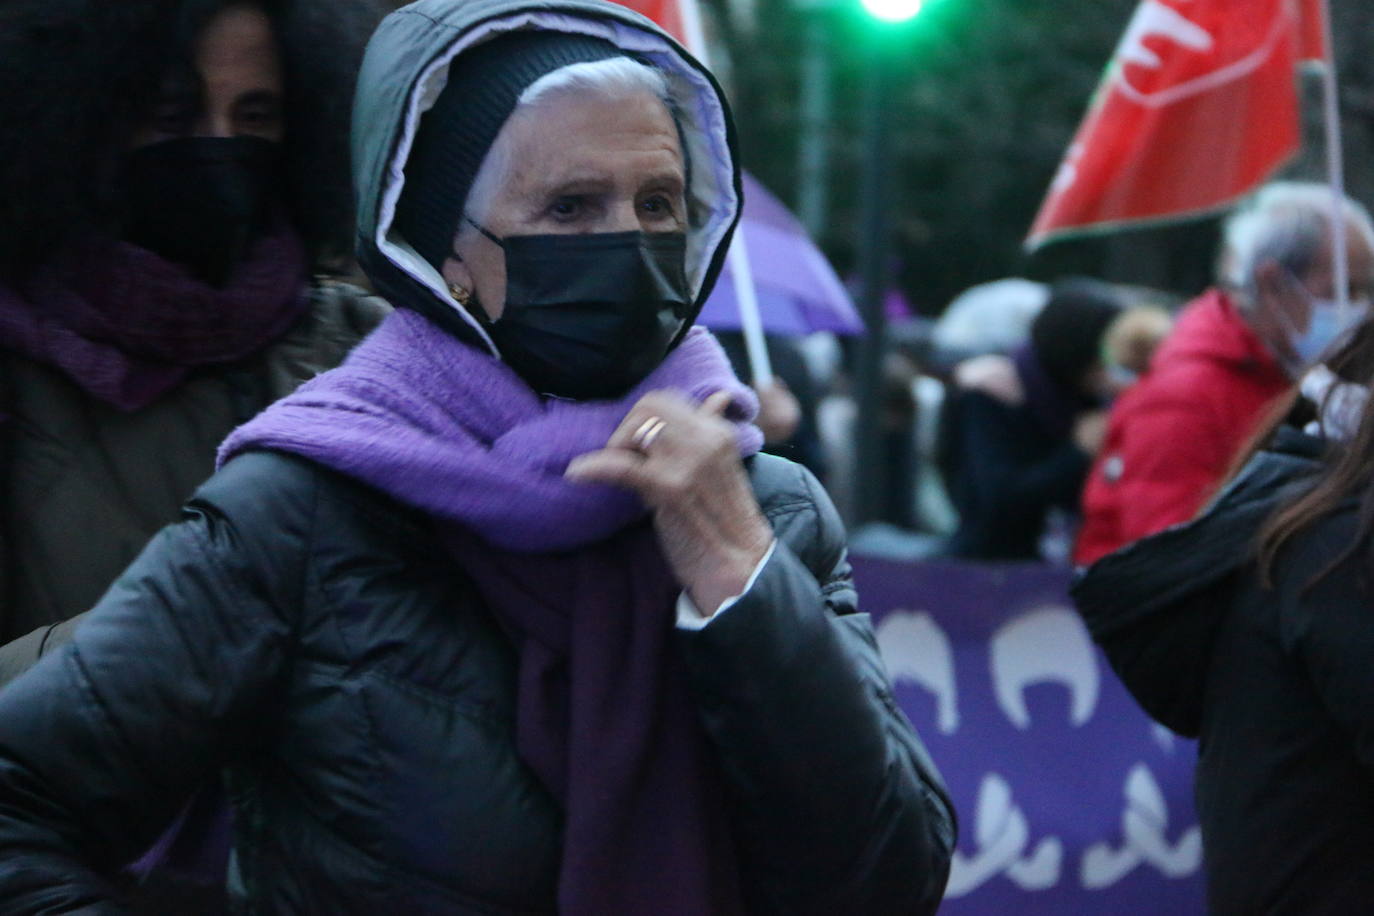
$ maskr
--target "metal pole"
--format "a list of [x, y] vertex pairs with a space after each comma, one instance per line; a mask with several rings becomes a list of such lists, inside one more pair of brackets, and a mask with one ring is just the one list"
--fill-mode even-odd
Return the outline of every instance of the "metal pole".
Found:
[[1342, 321], [1348, 320], [1347, 311], [1349, 307], [1349, 277], [1347, 227], [1345, 212], [1345, 187], [1341, 123], [1339, 107], [1338, 76], [1329, 2], [1322, 0], [1320, 11], [1326, 55], [1322, 68], [1323, 110], [1328, 179], [1332, 195], [1331, 230], [1331, 244], [1333, 256], [1333, 280], [1338, 308]]
[[761, 319], [748, 249], [742, 228], [738, 228], [727, 256], [727, 262], [730, 272], [751, 372], [751, 383], [756, 390], [760, 390], [772, 384], [774, 376]]
[[[758, 307], [757, 297], [747, 245], [742, 228], [737, 228], [727, 255], [727, 264], [733, 286], [754, 387], [759, 390], [773, 382], [773, 373]], [[710, 69], [710, 57], [696, 0], [681, 0], [680, 5], [687, 49], [706, 67]]]
[[858, 400], [857, 459], [855, 470], [855, 521], [857, 525], [880, 519], [888, 492], [883, 423], [883, 364], [886, 346], [886, 325], [883, 301], [888, 279], [889, 243], [887, 185], [888, 168], [885, 101], [890, 56], [883, 40], [877, 39], [866, 64], [863, 103], [865, 156], [861, 182], [861, 219], [859, 259], [862, 283], [861, 311], [868, 331], [860, 343], [856, 379]]

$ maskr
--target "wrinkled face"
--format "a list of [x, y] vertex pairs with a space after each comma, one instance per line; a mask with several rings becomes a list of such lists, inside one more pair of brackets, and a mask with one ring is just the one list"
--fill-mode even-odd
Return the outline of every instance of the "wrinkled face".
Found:
[[170, 139], [193, 136], [204, 137], [254, 136], [273, 141], [281, 141], [285, 133], [282, 73], [278, 48], [268, 15], [253, 5], [232, 5], [221, 10], [210, 19], [197, 40], [194, 59], [195, 79], [172, 79], [167, 82], [149, 120], [137, 130], [132, 144], [135, 148]]
[[[684, 163], [676, 126], [664, 103], [649, 92], [618, 98], [580, 92], [518, 111], [502, 129], [503, 139], [509, 141], [511, 153], [506, 179], [497, 191], [486, 214], [470, 214], [497, 237], [558, 234], [685, 231], [686, 227]], [[505, 306], [505, 260], [501, 247], [464, 223], [455, 235], [455, 254], [442, 265], [444, 280], [473, 292], [490, 319], [500, 318]]]
[[[1293, 331], [1305, 331], [1308, 326], [1312, 299], [1334, 301], [1336, 294], [1331, 244], [1329, 239], [1320, 249], [1310, 269], [1295, 281], [1282, 266], [1274, 262], [1261, 265], [1257, 271], [1258, 300], [1252, 320], [1256, 330], [1283, 358], [1297, 359], [1290, 342]], [[1349, 296], [1351, 301], [1368, 300], [1374, 290], [1374, 255], [1365, 239], [1355, 226], [1348, 227]]]

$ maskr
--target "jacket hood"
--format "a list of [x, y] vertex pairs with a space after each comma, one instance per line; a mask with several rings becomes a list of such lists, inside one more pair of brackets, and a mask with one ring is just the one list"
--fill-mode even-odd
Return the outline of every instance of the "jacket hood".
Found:
[[1246, 322], [1229, 295], [1222, 290], [1212, 289], [1190, 303], [1184, 308], [1173, 331], [1160, 347], [1152, 361], [1151, 371], [1166, 369], [1174, 362], [1202, 359], [1250, 368], [1261, 368], [1283, 378], [1285, 374], [1266, 344], [1259, 338]]
[[1204, 683], [1210, 663], [1213, 636], [1228, 611], [1232, 575], [1253, 562], [1260, 528], [1279, 505], [1300, 491], [1320, 465], [1324, 441], [1284, 427], [1269, 448], [1257, 454], [1196, 520], [1174, 526], [1103, 558], [1081, 575], [1070, 591], [1089, 630], [1132, 695], [1153, 718], [1182, 735], [1196, 736], [1200, 726]]
[[650, 20], [617, 4], [598, 0], [421, 0], [387, 15], [370, 41], [360, 73], [354, 109], [352, 148], [357, 217], [357, 259], [379, 292], [396, 304], [421, 311], [464, 339], [500, 356], [485, 330], [452, 297], [440, 275], [392, 227], [405, 176], [404, 168], [423, 114], [432, 105], [446, 81], [451, 63], [462, 53], [504, 32], [529, 28], [597, 36], [658, 67], [665, 74], [681, 128], [689, 176], [689, 210], [695, 215], [688, 231], [687, 276], [694, 295], [695, 317], [719, 274], [740, 211], [742, 190], [733, 123], [721, 88], [704, 66]]

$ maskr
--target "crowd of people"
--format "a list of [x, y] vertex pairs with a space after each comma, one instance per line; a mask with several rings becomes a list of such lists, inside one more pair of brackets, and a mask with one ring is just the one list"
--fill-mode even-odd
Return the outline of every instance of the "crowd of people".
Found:
[[[694, 326], [739, 222], [742, 187], [731, 109], [713, 74], [648, 19], [605, 0], [355, 0], [15, 0], [0, 14], [0, 338], [0, 913], [194, 911], [638, 914], [933, 913], [954, 853], [956, 816], [939, 772], [899, 708], [852, 582], [839, 500], [855, 474], [842, 348], [831, 338], [773, 340], [780, 382], [758, 393], [742, 382], [743, 341]], [[1374, 801], [1365, 788], [1374, 695], [1364, 674], [1373, 536], [1374, 226], [1362, 205], [1346, 200], [1338, 235], [1327, 187], [1276, 181], [1227, 218], [1214, 287], [1176, 311], [1138, 290], [1085, 278], [1002, 282], [960, 298], [930, 332], [891, 355], [883, 423], [895, 521], [912, 556], [1076, 564], [1079, 610], [1122, 680], [1153, 718], [1202, 742], [1197, 776], [1210, 900], [1214, 912], [1357, 912], [1367, 904]], [[1349, 289], [1335, 289], [1337, 240], [1344, 239]], [[936, 525], [922, 508], [934, 487], [946, 510]]]
[[[1345, 209], [1350, 312], [1338, 315], [1331, 253], [1332, 191], [1326, 185], [1280, 180], [1264, 187], [1235, 210], [1223, 224], [1215, 285], [1178, 308], [1155, 292], [1073, 276], [1048, 285], [1010, 278], [974, 288], [951, 303], [939, 319], [916, 332], [915, 358], [892, 377], [895, 386], [909, 390], [903, 445], [913, 454], [889, 470], [915, 478], [910, 492], [892, 497], [903, 509], [891, 517], [914, 536], [865, 539], [877, 553], [987, 561], [1048, 561], [1083, 567], [1141, 538], [1192, 518], [1216, 492], [1270, 412], [1367, 308], [1374, 276], [1374, 228], [1363, 205], [1347, 199]], [[914, 505], [922, 491], [935, 490], [945, 513]], [[845, 448], [848, 428], [830, 437]]]

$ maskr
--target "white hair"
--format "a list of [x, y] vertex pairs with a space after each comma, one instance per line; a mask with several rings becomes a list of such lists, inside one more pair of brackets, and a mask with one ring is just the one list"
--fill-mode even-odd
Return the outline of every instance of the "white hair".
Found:
[[[1326, 184], [1300, 182], [1274, 182], [1261, 189], [1226, 221], [1223, 230], [1223, 247], [1218, 266], [1219, 281], [1240, 294], [1240, 307], [1251, 308], [1256, 298], [1256, 271], [1266, 263], [1276, 262], [1299, 278], [1307, 275], [1330, 237], [1332, 202], [1332, 192]], [[1374, 250], [1374, 228], [1369, 213], [1363, 205], [1347, 197], [1343, 209], [1351, 234], [1358, 233]]]
[[[515, 108], [485, 156], [470, 189], [464, 211], [475, 222], [484, 223], [498, 190], [508, 181], [513, 152], [510, 132], [506, 128], [517, 115], [547, 106], [571, 94], [595, 94], [606, 98], [621, 99], [644, 93], [650, 94], [662, 101], [669, 113], [673, 115], [673, 106], [667, 82], [662, 72], [652, 66], [625, 56], [620, 56], [595, 61], [570, 64], [545, 74], [525, 89], [518, 98]], [[459, 231], [471, 231], [471, 227], [465, 223]]]

